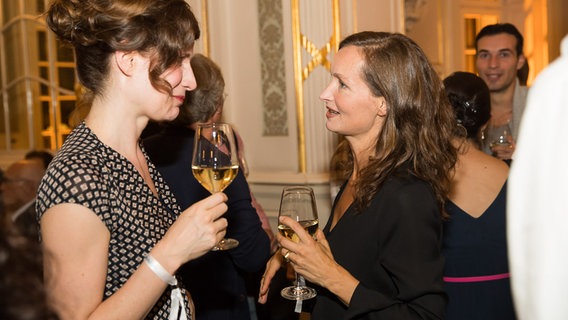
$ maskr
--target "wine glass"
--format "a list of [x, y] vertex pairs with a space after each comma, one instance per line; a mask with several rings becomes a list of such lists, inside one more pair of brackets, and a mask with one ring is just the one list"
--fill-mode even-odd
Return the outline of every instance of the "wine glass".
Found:
[[[223, 191], [233, 180], [237, 175], [239, 166], [234, 135], [231, 126], [225, 123], [212, 123], [208, 124], [198, 124], [195, 133], [194, 147], [192, 161], [192, 171], [194, 176], [205, 189], [212, 193]], [[213, 251], [230, 249], [238, 246], [239, 243], [236, 239], [226, 238], [220, 241], [216, 246], [212, 248]]]
[[[279, 212], [279, 216], [288, 216], [295, 220], [313, 237], [318, 227], [318, 219], [315, 198], [312, 188], [303, 186], [291, 186], [284, 188], [282, 193]], [[287, 287], [281, 290], [281, 295], [285, 298], [291, 300], [305, 300], [310, 299], [316, 296], [316, 290], [305, 285], [305, 281], [303, 277], [295, 272], [296, 278], [295, 285]], [[299, 242], [299, 238], [295, 232], [288, 226], [283, 224], [279, 224], [278, 229], [281, 235], [295, 242]]]
[[511, 130], [508, 124], [494, 126], [496, 125], [488, 125], [485, 129], [483, 133], [483, 149], [486, 153], [491, 154], [493, 153], [492, 148], [499, 146], [503, 146], [507, 147], [511, 146], [512, 137]]

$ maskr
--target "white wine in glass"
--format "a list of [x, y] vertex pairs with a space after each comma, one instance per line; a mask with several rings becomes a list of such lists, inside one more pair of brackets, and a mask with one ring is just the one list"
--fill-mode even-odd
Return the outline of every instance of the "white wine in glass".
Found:
[[[231, 126], [225, 123], [214, 123], [210, 124], [198, 124], [195, 133], [194, 148], [192, 160], [192, 171], [194, 176], [205, 189], [212, 193], [223, 191], [234, 179], [237, 175], [239, 166], [234, 135]], [[238, 246], [238, 241], [230, 238], [224, 238], [211, 250], [226, 250]]]
[[[314, 193], [312, 188], [303, 186], [293, 186], [284, 188], [282, 193], [279, 212], [279, 216], [288, 216], [296, 221], [313, 237], [318, 228], [318, 217]], [[281, 290], [281, 295], [285, 298], [291, 300], [305, 300], [313, 298], [317, 295], [316, 290], [305, 285], [305, 281], [302, 276], [296, 273], [296, 278], [295, 285], [287, 287]], [[299, 238], [295, 232], [288, 226], [283, 224], [279, 224], [278, 229], [281, 235], [295, 242], [300, 242]]]
[[[299, 238], [295, 232], [289, 227], [285, 225], [282, 224], [278, 226], [278, 228], [280, 234], [289, 239], [295, 242], [299, 242]], [[299, 221], [299, 224], [313, 237], [318, 228], [318, 219], [314, 220]]]
[[234, 179], [238, 172], [238, 166], [234, 166], [217, 168], [207, 168], [192, 166], [192, 170], [193, 174], [203, 187], [212, 193], [219, 191], [223, 191]]

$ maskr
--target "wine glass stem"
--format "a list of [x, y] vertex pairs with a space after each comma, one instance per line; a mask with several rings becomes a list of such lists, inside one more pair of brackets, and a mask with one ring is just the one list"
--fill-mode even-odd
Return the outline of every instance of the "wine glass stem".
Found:
[[296, 287], [298, 288], [298, 292], [300, 287], [305, 286], [305, 281], [301, 275], [300, 275], [296, 272], [295, 271], [296, 279]]

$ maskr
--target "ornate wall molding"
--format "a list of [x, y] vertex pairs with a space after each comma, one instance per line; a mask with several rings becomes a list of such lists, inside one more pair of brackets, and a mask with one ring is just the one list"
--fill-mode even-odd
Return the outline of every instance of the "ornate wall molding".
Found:
[[284, 46], [283, 25], [282, 0], [258, 0], [261, 68], [263, 111], [263, 136], [287, 136], [288, 132], [286, 91]]

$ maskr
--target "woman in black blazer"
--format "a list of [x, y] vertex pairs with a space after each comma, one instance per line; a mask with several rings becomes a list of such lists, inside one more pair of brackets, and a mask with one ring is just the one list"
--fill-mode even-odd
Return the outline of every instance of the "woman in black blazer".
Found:
[[339, 152], [348, 152], [346, 179], [335, 201], [330, 218], [323, 230], [318, 230], [314, 240], [295, 221], [282, 217], [280, 222], [294, 228], [301, 241], [296, 243], [277, 235], [283, 250], [269, 261], [261, 288], [260, 301], [264, 303], [272, 276], [287, 258], [296, 271], [319, 288], [310, 319], [443, 319], [447, 299], [442, 280], [444, 262], [441, 252], [441, 231], [444, 205], [457, 155], [451, 141], [454, 128], [453, 112], [445, 96], [440, 79], [422, 51], [415, 43], [404, 35], [379, 32], [362, 32], [350, 36], [343, 40], [335, 57], [331, 72], [332, 81], [320, 96], [326, 105], [327, 129], [345, 136], [345, 141], [339, 147]]

